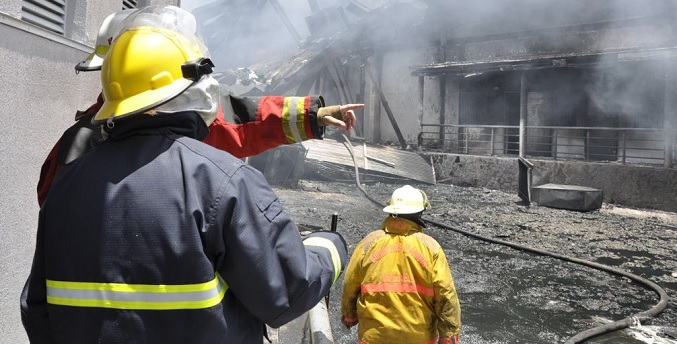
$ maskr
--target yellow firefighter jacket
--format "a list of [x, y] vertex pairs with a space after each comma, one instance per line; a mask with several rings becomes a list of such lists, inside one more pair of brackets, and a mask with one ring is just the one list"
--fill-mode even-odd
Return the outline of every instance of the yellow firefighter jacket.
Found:
[[382, 228], [369, 234], [356, 246], [345, 273], [341, 315], [343, 323], [350, 325], [359, 322], [358, 333], [360, 343], [376, 344], [381, 343], [435, 343], [439, 335], [439, 343], [458, 343], [461, 312], [459, 302], [450, 270], [444, 251], [434, 239], [423, 233], [421, 227], [414, 222], [403, 218], [389, 217], [384, 220]]

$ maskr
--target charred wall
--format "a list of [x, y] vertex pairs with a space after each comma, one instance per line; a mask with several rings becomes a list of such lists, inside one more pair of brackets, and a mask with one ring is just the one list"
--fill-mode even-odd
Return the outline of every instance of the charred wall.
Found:
[[[532, 170], [532, 187], [548, 183], [585, 186], [603, 190], [603, 202], [623, 206], [677, 212], [677, 205], [674, 201], [674, 192], [677, 188], [677, 170], [669, 168], [601, 163], [588, 163], [572, 161], [557, 161], [528, 159], [534, 166]], [[518, 158], [487, 157], [463, 155], [433, 154], [432, 159], [438, 180], [460, 186], [481, 187], [515, 193], [515, 198], [518, 199]]]

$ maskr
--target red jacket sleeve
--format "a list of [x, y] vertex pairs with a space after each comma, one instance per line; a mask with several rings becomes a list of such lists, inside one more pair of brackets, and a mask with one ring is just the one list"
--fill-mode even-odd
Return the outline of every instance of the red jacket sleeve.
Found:
[[226, 100], [220, 108], [216, 118], [209, 128], [210, 132], [204, 142], [210, 145], [230, 153], [236, 157], [242, 158], [259, 154], [269, 149], [282, 145], [300, 142], [310, 139], [321, 139], [325, 129], [318, 125], [317, 114], [319, 108], [324, 106], [324, 100], [319, 96], [293, 97], [278, 96], [246, 97], [226, 96]]
[[57, 174], [66, 161], [64, 160], [73, 160], [86, 151], [88, 147], [97, 143], [102, 139], [99, 135], [91, 135], [79, 140], [90, 141], [85, 144], [80, 144], [77, 149], [73, 149], [79, 127], [87, 127], [94, 128], [97, 126], [91, 125], [89, 118], [95, 114], [99, 110], [103, 103], [102, 93], [98, 95], [97, 102], [92, 105], [85, 111], [77, 111], [75, 117], [76, 123], [72, 126], [68, 128], [54, 146], [43, 163], [37, 187], [38, 206], [42, 206], [45, 199]]
[[41, 207], [45, 199], [53, 181], [61, 166], [57, 162], [58, 150], [59, 152], [60, 139], [54, 146], [43, 163], [41, 168], [40, 175], [37, 187], [37, 191], [38, 203]]

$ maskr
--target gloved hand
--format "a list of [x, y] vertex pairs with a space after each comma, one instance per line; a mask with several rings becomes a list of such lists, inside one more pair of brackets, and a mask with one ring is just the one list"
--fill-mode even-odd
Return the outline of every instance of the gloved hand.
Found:
[[346, 104], [344, 105], [336, 105], [319, 108], [317, 116], [318, 118], [318, 125], [323, 126], [334, 126], [349, 131], [356, 125], [356, 119], [354, 111], [360, 109], [364, 108], [364, 104]]
[[331, 241], [336, 249], [338, 253], [340, 259], [341, 267], [340, 265], [341, 273], [345, 268], [347, 261], [348, 256], [347, 253], [347, 246], [346, 242], [342, 236], [338, 232], [322, 231], [314, 232], [303, 239], [303, 241], [318, 237], [326, 239]]
[[357, 318], [353, 319], [351, 319], [347, 317], [342, 315], [341, 318], [341, 322], [349, 329], [353, 326], [357, 325], [359, 321]]

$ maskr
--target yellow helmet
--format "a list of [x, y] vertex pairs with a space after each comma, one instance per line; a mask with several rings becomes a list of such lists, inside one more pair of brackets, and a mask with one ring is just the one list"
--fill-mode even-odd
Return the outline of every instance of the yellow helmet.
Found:
[[101, 79], [104, 99], [104, 103], [93, 119], [94, 124], [143, 113], [169, 101], [183, 92], [204, 75], [212, 72], [213, 64], [205, 54], [206, 50], [195, 34], [194, 27], [184, 30], [168, 27], [167, 23], [177, 24], [178, 20], [168, 20], [168, 17], [187, 14], [194, 19], [187, 11], [171, 6], [143, 8], [128, 17], [103, 61]]
[[387, 206], [383, 209], [384, 212], [392, 214], [415, 214], [431, 208], [426, 194], [422, 191], [406, 184], [405, 186], [399, 188], [394, 191], [390, 200], [389, 201]]

